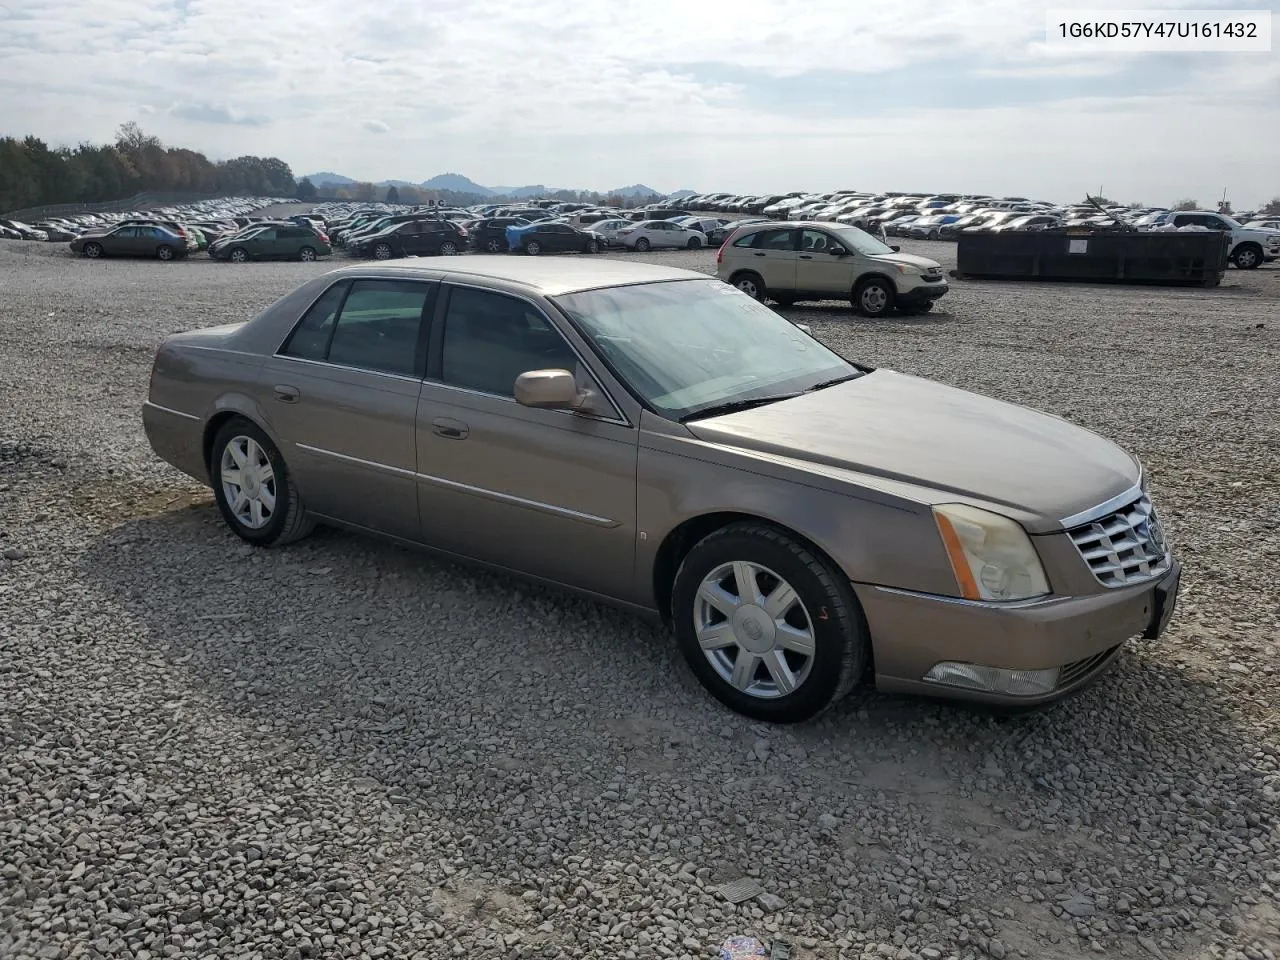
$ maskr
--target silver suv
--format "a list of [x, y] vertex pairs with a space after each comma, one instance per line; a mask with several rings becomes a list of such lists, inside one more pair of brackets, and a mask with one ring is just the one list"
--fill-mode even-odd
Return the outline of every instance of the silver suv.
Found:
[[717, 276], [758, 300], [771, 299], [785, 306], [801, 300], [849, 299], [855, 310], [867, 316], [881, 316], [896, 308], [924, 313], [950, 288], [937, 261], [903, 253], [855, 227], [838, 222], [755, 223], [736, 230], [718, 250]]

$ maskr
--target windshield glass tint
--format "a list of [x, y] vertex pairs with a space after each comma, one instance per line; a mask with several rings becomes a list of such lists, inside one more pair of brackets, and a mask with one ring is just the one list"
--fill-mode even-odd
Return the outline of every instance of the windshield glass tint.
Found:
[[808, 336], [771, 309], [717, 279], [666, 282], [593, 290], [553, 298], [634, 390], [663, 415], [674, 420], [724, 402], [798, 392], [830, 379], [857, 373], [856, 368]]

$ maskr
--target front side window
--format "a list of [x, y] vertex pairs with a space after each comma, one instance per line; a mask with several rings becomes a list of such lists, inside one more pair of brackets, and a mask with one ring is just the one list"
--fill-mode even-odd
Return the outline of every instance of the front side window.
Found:
[[451, 291], [444, 322], [440, 379], [447, 384], [506, 397], [514, 397], [514, 383], [521, 373], [539, 369], [565, 369], [576, 372], [578, 358], [560, 333], [530, 303], [495, 292], [459, 287]]
[[795, 393], [835, 378], [858, 375], [857, 368], [796, 329], [794, 325], [769, 308], [720, 281], [711, 279], [649, 283], [580, 292], [553, 298], [629, 386], [663, 416], [678, 420], [723, 403]]

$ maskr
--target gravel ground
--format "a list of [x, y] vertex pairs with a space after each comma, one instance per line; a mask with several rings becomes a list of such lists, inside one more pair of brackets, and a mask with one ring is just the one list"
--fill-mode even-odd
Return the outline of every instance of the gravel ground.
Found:
[[[1156, 644], [1137, 642], [1089, 692], [1046, 711], [1008, 719], [950, 705], [860, 694], [813, 725], [772, 730], [724, 711], [695, 685], [666, 635], [626, 615], [352, 535], [324, 531], [288, 550], [259, 552], [238, 542], [218, 519], [210, 493], [155, 460], [138, 416], [156, 341], [165, 333], [245, 318], [330, 263], [87, 262], [54, 245], [0, 242], [0, 958], [709, 957], [728, 934], [788, 939], [795, 958], [1130, 957], [1273, 960], [1280, 949], [1280, 731], [1276, 689], [1280, 580], [1280, 268], [1235, 272], [1214, 291], [958, 282], [934, 315], [863, 321], [839, 303], [788, 310], [843, 354], [1061, 413], [1122, 443], [1143, 458], [1185, 569], [1183, 598], [1169, 635]], [[716, 887], [738, 877], [758, 878], [765, 894], [733, 907]], [[711, 272], [712, 252], [649, 255]], [[953, 245], [904, 242], [952, 267]]]

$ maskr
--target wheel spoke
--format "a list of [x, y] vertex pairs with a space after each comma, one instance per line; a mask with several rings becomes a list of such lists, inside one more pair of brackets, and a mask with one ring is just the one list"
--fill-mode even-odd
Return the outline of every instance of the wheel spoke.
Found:
[[231, 512], [237, 516], [241, 517], [248, 503], [248, 499], [242, 490], [237, 490], [234, 502], [231, 505]]
[[754, 566], [744, 561], [736, 561], [733, 565], [734, 577], [736, 584], [739, 598], [742, 603], [759, 603], [762, 598], [756, 581], [756, 571]]
[[760, 662], [760, 657], [743, 648], [739, 649], [730, 681], [735, 688], [744, 691], [754, 682], [757, 669]]
[[223, 482], [232, 484], [238, 488], [243, 485], [243, 476], [242, 471], [238, 468], [224, 468], [221, 473]]
[[249, 465], [249, 461], [244, 450], [242, 450], [239, 442], [234, 440], [227, 446], [227, 450], [230, 454], [237, 467], [244, 469]]
[[810, 630], [798, 628], [780, 622], [777, 626], [776, 642], [782, 649], [806, 656], [813, 656], [815, 651], [815, 642]]
[[274, 513], [276, 502], [276, 496], [273, 490], [263, 486], [260, 490], [258, 498], [268, 514]]
[[780, 620], [798, 599], [794, 589], [784, 581], [779, 581], [776, 587], [764, 600], [763, 607], [768, 614], [776, 620]]
[[249, 500], [250, 516], [250, 523], [255, 527], [261, 526], [263, 522], [262, 502], [258, 499]]
[[704, 600], [726, 617], [730, 617], [739, 605], [741, 601], [736, 597], [728, 593], [722, 586], [714, 582], [704, 582], [699, 589], [699, 597]]
[[730, 646], [736, 643], [731, 625], [727, 622], [722, 622], [700, 628], [697, 632], [698, 641], [703, 650], [715, 650]]
[[764, 655], [763, 659], [766, 667], [781, 694], [785, 695], [793, 691], [796, 687], [796, 677], [789, 667], [781, 650], [775, 649]]

